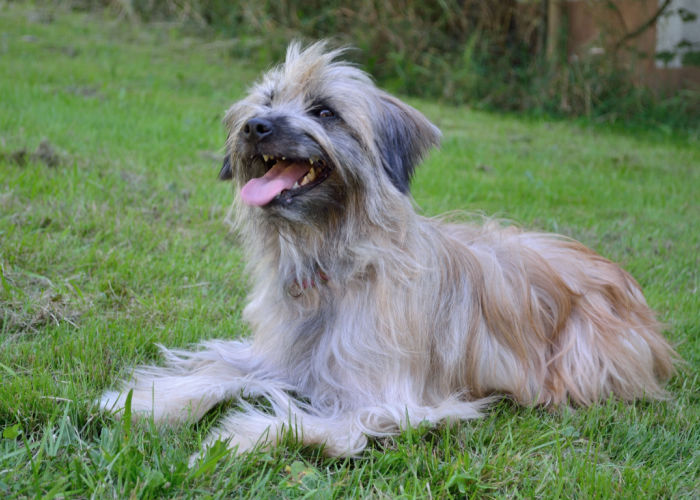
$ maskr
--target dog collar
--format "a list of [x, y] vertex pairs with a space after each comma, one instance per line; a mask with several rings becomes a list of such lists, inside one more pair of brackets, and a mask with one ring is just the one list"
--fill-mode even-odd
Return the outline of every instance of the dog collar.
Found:
[[329, 281], [329, 277], [326, 273], [319, 269], [317, 273], [317, 278], [312, 278], [308, 280], [302, 280], [301, 283], [298, 280], [294, 280], [287, 288], [287, 292], [291, 297], [296, 298], [300, 297], [306, 289], [312, 288]]

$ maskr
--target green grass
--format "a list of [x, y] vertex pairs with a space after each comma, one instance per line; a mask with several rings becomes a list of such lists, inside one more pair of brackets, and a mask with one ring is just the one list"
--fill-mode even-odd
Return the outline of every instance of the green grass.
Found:
[[637, 277], [686, 363], [670, 384], [671, 402], [623, 404], [614, 400], [590, 409], [546, 411], [500, 402], [482, 420], [432, 429], [417, 427], [394, 439], [378, 440], [358, 459], [331, 460], [293, 443], [275, 450], [237, 457], [215, 448], [204, 465], [189, 470], [186, 460], [226, 408], [218, 408], [197, 425], [174, 429], [158, 428], [147, 422], [131, 427], [97, 412], [91, 402], [133, 364], [157, 361], [156, 343], [183, 347], [205, 338], [233, 338], [248, 332], [239, 318], [247, 285], [235, 239], [222, 221], [231, 199], [231, 186], [215, 181], [225, 135], [220, 122], [225, 108], [238, 98], [260, 69], [230, 57], [227, 40], [187, 38], [171, 26], [145, 27], [56, 9], [51, 11], [0, 3], [0, 430], [0, 494], [9, 497], [148, 498], [157, 497], [306, 496], [437, 497], [696, 497], [700, 478], [700, 320], [698, 285], [700, 245], [700, 149], [696, 130], [680, 136], [616, 130], [563, 122], [523, 120], [413, 100], [445, 133], [443, 145], [419, 170], [413, 186], [416, 201], [427, 215], [460, 208], [507, 218], [525, 226], [569, 234], [620, 263]]

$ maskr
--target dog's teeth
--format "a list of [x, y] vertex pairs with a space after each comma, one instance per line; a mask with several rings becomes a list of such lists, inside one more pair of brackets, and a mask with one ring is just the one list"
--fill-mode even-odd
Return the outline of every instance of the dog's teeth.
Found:
[[268, 161], [270, 157], [267, 155], [262, 155], [264, 161], [266, 162]]
[[300, 186], [299, 182], [297, 180], [297, 183], [296, 181], [292, 187], [294, 189], [299, 188]]
[[315, 180], [317, 175], [316, 170], [312, 167], [309, 171], [302, 179], [300, 185], [303, 186]]
[[312, 166], [314, 162], [314, 159], [313, 158], [309, 158], [309, 162]]
[[285, 155], [284, 157], [283, 155], [281, 158], [282, 161], [285, 161], [286, 159]]

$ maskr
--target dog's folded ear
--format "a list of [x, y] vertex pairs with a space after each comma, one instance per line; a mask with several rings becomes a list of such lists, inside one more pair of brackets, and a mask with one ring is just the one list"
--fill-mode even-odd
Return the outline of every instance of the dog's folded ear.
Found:
[[218, 179], [223, 181], [224, 180], [229, 180], [233, 178], [231, 163], [230, 153], [227, 152], [224, 158], [222, 167], [218, 175]]
[[425, 154], [431, 147], [439, 145], [441, 134], [438, 128], [431, 123], [425, 116], [415, 109], [390, 95], [384, 94], [379, 99], [380, 109], [377, 117], [375, 142], [382, 159], [383, 168], [396, 188], [403, 193], [408, 193], [410, 189], [410, 181], [415, 168], [420, 162]]

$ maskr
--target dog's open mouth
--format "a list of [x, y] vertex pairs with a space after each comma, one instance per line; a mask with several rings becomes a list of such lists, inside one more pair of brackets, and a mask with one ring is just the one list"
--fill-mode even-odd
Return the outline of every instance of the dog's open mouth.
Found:
[[288, 203], [292, 198], [310, 190], [327, 179], [331, 171], [329, 163], [322, 158], [314, 157], [306, 159], [288, 159], [284, 157], [276, 158], [266, 155], [262, 155], [253, 159], [253, 161], [262, 161], [269, 170], [261, 177], [252, 179], [245, 184], [241, 190], [240, 194], [244, 203], [254, 206], [265, 206], [276, 200]]

